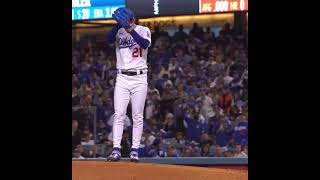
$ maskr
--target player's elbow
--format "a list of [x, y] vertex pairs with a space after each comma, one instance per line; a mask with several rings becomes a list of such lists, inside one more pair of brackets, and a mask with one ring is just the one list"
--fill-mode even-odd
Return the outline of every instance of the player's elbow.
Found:
[[149, 47], [150, 43], [148, 40], [145, 40], [141, 45], [141, 46], [143, 49], [147, 49]]

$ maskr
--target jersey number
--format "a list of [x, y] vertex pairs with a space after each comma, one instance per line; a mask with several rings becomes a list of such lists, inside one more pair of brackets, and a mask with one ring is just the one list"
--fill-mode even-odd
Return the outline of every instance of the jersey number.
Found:
[[142, 57], [142, 49], [140, 48], [134, 48], [132, 53], [132, 57]]

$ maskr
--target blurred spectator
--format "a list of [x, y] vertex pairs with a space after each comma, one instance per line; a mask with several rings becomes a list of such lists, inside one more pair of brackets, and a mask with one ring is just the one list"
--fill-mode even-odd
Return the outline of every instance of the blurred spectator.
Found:
[[176, 99], [175, 94], [174, 96], [174, 92], [171, 85], [169, 85], [164, 88], [162, 97], [160, 103], [160, 112], [161, 116], [165, 116], [165, 114], [169, 112], [173, 112], [173, 104]]
[[160, 119], [158, 119], [154, 117], [147, 123], [146, 123], [144, 127], [146, 132], [150, 133], [150, 134], [155, 136], [158, 137], [162, 135], [161, 131], [160, 130], [161, 124]]
[[185, 157], [192, 157], [192, 148], [189, 146], [185, 148], [184, 147], [183, 154], [182, 156]]
[[177, 141], [177, 143], [184, 144], [185, 142], [185, 138], [184, 134], [181, 130], [177, 130], [176, 132], [176, 136], [175, 137]]
[[166, 157], [178, 157], [177, 151], [173, 146], [170, 146], [167, 148]]
[[213, 155], [210, 153], [210, 145], [208, 144], [204, 144], [203, 146], [202, 144], [201, 153], [202, 158], [203, 157], [208, 157]]
[[146, 146], [151, 147], [156, 139], [156, 137], [152, 135], [150, 135], [150, 134], [146, 136], [146, 142], [145, 140]]
[[140, 157], [146, 157], [147, 155], [147, 147], [146, 140], [147, 142], [146, 133], [142, 133], [142, 136], [139, 149], [138, 148], [138, 153]]
[[228, 118], [225, 116], [220, 116], [219, 123], [216, 124], [214, 128], [213, 126], [213, 132], [214, 138], [216, 142], [217, 146], [218, 144], [219, 146], [223, 152], [228, 150], [228, 144], [231, 139], [232, 135], [232, 127], [230, 121], [226, 119]]
[[[174, 58], [174, 57], [170, 59], [170, 62], [168, 66], [168, 70], [171, 72], [174, 71], [175, 73], [175, 71], [178, 66], [177, 62], [177, 58]], [[170, 76], [171, 78], [171, 75]]]
[[242, 86], [241, 81], [242, 78], [237, 74], [239, 73], [235, 73], [234, 76], [234, 77], [228, 84], [230, 88], [230, 90], [234, 93], [240, 90], [241, 86]]
[[178, 41], [183, 41], [186, 37], [187, 39], [187, 35], [183, 30], [183, 25], [179, 25], [179, 29], [174, 35], [174, 39]]
[[236, 126], [234, 132], [235, 130], [235, 143], [243, 145], [246, 145], [248, 140], [247, 141], [248, 131], [248, 125], [247, 118], [245, 114], [243, 114], [239, 116], [239, 122]]
[[171, 113], [167, 113], [165, 119], [163, 123], [163, 128], [161, 130], [162, 134], [163, 132], [163, 137], [166, 138], [172, 138], [174, 135], [176, 127], [175, 122], [174, 115]]
[[104, 139], [108, 139], [106, 138], [107, 136], [107, 129], [108, 131], [107, 127], [103, 121], [104, 120], [99, 120], [99, 122], [97, 124], [97, 130], [96, 128], [97, 138], [98, 142], [99, 142]]
[[78, 145], [73, 151], [73, 158], [78, 159], [86, 159], [81, 155], [83, 152], [83, 147], [80, 145]]
[[201, 137], [201, 140], [200, 145], [202, 146], [206, 144], [212, 145], [213, 143], [213, 142], [211, 138], [208, 133], [203, 133]]
[[243, 108], [245, 104], [246, 103], [241, 100], [237, 100], [233, 106], [232, 106], [230, 111], [230, 115], [234, 117], [239, 117], [243, 112]]
[[223, 116], [223, 111], [219, 106], [215, 105], [213, 105], [212, 108], [213, 113], [209, 119], [208, 118], [208, 123], [209, 129], [208, 129], [210, 134], [212, 134], [213, 130], [214, 126], [215, 128], [216, 126], [219, 122], [219, 119], [222, 114]]
[[225, 154], [222, 156], [227, 157], [234, 157], [234, 153], [233, 155], [232, 151], [228, 151], [230, 150], [226, 151], [222, 154]]
[[223, 77], [224, 83], [224, 84], [227, 88], [229, 85], [234, 79], [231, 75], [230, 77], [229, 68], [229, 66], [228, 68], [224, 74], [224, 79]]
[[215, 37], [213, 32], [211, 32], [210, 27], [206, 27], [206, 32], [204, 34], [204, 40], [207, 42], [209, 42], [215, 38], [213, 37]]
[[146, 102], [145, 111], [145, 120], [148, 121], [149, 121], [154, 114], [155, 104], [153, 101], [152, 96], [153, 91], [152, 93], [152, 91], [148, 91], [147, 94]]
[[86, 107], [93, 105], [92, 104], [92, 96], [87, 94], [86, 94], [82, 96], [80, 100], [80, 105]]
[[201, 134], [207, 131], [208, 129], [208, 125], [205, 121], [204, 123], [204, 118], [200, 116], [198, 112], [197, 114], [194, 109], [189, 109], [189, 110], [185, 116], [184, 121], [184, 125], [187, 131], [187, 140], [192, 141], [194, 141], [199, 143], [200, 141]]
[[73, 120], [72, 123], [72, 150], [74, 150], [77, 146], [81, 144], [81, 137], [80, 133], [78, 129], [78, 122], [77, 120]]
[[242, 148], [240, 144], [236, 144], [235, 147], [234, 157], [243, 158], [244, 158], [248, 157], [246, 153], [242, 150]]
[[154, 89], [150, 90], [147, 96], [145, 111], [145, 115], [146, 121], [148, 121], [152, 118], [155, 117], [159, 117], [160, 115], [160, 106], [161, 100], [159, 92], [155, 87]]
[[195, 100], [198, 101], [202, 102], [201, 111], [203, 112], [204, 118], [208, 119], [209, 117], [213, 112], [212, 108], [213, 102], [212, 98], [208, 96], [205, 92], [206, 91], [202, 89], [200, 92], [200, 97], [199, 97]]
[[228, 36], [232, 35], [232, 31], [230, 23], [226, 23], [223, 27], [224, 28], [220, 31], [222, 32], [224, 36]]
[[192, 156], [198, 157], [201, 156], [201, 150], [200, 143], [194, 142], [196, 141], [193, 141], [189, 142], [189, 144], [190, 148], [191, 146], [192, 152]]
[[222, 92], [222, 94], [219, 99], [219, 105], [224, 111], [224, 113], [228, 114], [229, 116], [231, 108], [233, 101], [233, 97], [228, 88], [224, 88]]
[[223, 151], [219, 145], [215, 145], [214, 148], [214, 152], [213, 156], [216, 157], [224, 157]]
[[72, 106], [78, 106], [80, 103], [80, 98], [78, 94], [78, 91], [76, 87], [73, 87], [72, 90]]
[[148, 156], [151, 157], [165, 157], [166, 155], [166, 150], [160, 146], [162, 146], [162, 140], [160, 139], [155, 139], [148, 153]]
[[161, 36], [160, 31], [160, 30], [159, 26], [154, 26], [154, 31], [151, 35], [153, 43], [152, 41], [152, 44], [154, 44], [154, 41], [159, 38], [160, 34]]
[[163, 145], [170, 146], [174, 147], [176, 150], [177, 152], [179, 149], [179, 153], [184, 147], [185, 149], [186, 142], [185, 137], [184, 139], [183, 132], [181, 131], [177, 131], [174, 138], [168, 138], [163, 140]]
[[88, 157], [95, 157], [96, 151], [96, 146], [94, 140], [92, 139], [92, 135], [93, 134], [85, 132], [87, 133], [84, 133], [84, 136], [81, 142], [82, 147], [84, 148], [84, 153], [83, 151], [84, 157], [90, 158]]
[[[160, 78], [169, 77], [164, 79], [168, 79], [170, 76], [169, 70], [170, 72], [169, 67], [169, 65], [168, 64], [164, 64], [162, 67], [158, 76]], [[163, 76], [166, 74], [168, 76]], [[172, 85], [172, 82], [171, 83]]]
[[211, 69], [212, 71], [220, 74], [223, 75], [223, 73], [225, 69], [225, 64], [223, 63], [224, 59], [224, 56], [220, 53], [216, 53], [217, 55], [215, 57], [215, 63], [216, 64], [212, 65]]
[[203, 31], [201, 27], [199, 27], [197, 23], [193, 23], [193, 27], [190, 32], [191, 35], [199, 39], [203, 39]]

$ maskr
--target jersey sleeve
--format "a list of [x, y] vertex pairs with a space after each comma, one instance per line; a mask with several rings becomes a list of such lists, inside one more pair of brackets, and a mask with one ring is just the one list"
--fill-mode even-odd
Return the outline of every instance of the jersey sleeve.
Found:
[[134, 40], [144, 49], [145, 49], [151, 46], [151, 37], [149, 28], [141, 26], [143, 27], [139, 28], [141, 27], [138, 28], [140, 29], [132, 30], [130, 33]]
[[143, 37], [149, 41], [150, 43], [148, 47], [152, 46], [151, 45], [151, 36], [150, 29], [147, 27], [145, 27], [143, 33]]

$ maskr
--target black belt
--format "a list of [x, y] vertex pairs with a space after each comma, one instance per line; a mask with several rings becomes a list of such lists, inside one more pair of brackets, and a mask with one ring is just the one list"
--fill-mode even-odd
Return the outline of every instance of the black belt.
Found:
[[129, 71], [123, 70], [119, 71], [118, 69], [118, 74], [122, 74], [130, 76], [140, 75], [141, 74], [145, 74], [146, 72], [145, 70], [145, 72], [142, 70], [138, 70], [138, 72], [136, 71]]

